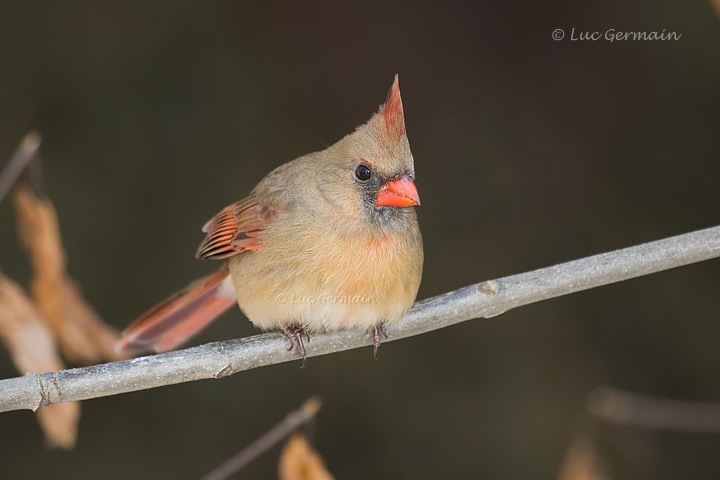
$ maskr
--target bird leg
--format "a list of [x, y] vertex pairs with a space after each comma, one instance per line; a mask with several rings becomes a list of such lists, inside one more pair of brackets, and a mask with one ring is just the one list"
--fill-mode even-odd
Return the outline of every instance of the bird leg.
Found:
[[380, 324], [373, 327], [372, 334], [374, 349], [374, 356], [377, 361], [378, 357], [378, 349], [381, 343], [381, 337], [388, 338], [386, 332], [386, 328], [385, 324]]
[[303, 328], [297, 325], [293, 325], [285, 327], [284, 331], [290, 341], [290, 346], [288, 350], [292, 350], [294, 348], [302, 360], [302, 368], [305, 368], [306, 364], [306, 350], [303, 341], [303, 337], [304, 335], [309, 343], [310, 340], [309, 333]]

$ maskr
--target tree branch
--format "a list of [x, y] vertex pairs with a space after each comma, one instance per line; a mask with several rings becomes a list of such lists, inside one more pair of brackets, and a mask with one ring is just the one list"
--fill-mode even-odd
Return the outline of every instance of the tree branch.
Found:
[[8, 163], [0, 174], [0, 204], [25, 169], [36, 156], [41, 142], [41, 138], [39, 134], [35, 132], [29, 132], [23, 139], [20, 145], [14, 153]]
[[596, 417], [609, 422], [625, 425], [629, 425], [657, 429], [715, 434], [720, 433], [720, 404], [707, 402], [699, 402], [667, 399], [633, 393], [605, 386], [597, 387], [591, 394], [587, 406], [589, 412]]
[[254, 442], [200, 479], [202, 480], [225, 480], [254, 460], [306, 423], [313, 419], [317, 414], [322, 404], [320, 397], [314, 396], [309, 399], [298, 409], [290, 413], [279, 423]]
[[[701, 261], [720, 256], [720, 226], [565, 263], [521, 274], [483, 282], [418, 302], [401, 320], [386, 328], [389, 341], [417, 335], [475, 318], [490, 318], [516, 307]], [[208, 344], [187, 349], [94, 366], [0, 380], [0, 412], [21, 409], [35, 410], [40, 407], [61, 402], [83, 400], [208, 378], [222, 378], [236, 372], [298, 359], [294, 351], [288, 351], [288, 340], [281, 333], [268, 333], [245, 338]], [[322, 355], [370, 345], [372, 340], [366, 331], [348, 330], [335, 333], [315, 335], [307, 346], [307, 357]]]

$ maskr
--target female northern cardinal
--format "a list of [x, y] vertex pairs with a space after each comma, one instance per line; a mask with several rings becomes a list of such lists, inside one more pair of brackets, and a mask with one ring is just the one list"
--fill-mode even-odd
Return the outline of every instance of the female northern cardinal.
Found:
[[260, 328], [284, 330], [299, 355], [305, 360], [303, 337], [313, 332], [362, 327], [371, 330], [376, 352], [385, 324], [398, 320], [413, 304], [420, 284], [423, 259], [422, 240], [413, 206], [420, 204], [414, 181], [414, 163], [405, 131], [403, 108], [396, 76], [385, 103], [369, 121], [326, 150], [303, 156], [279, 167], [266, 176], [246, 198], [225, 208], [202, 227], [207, 234], [195, 255], [201, 259], [227, 259], [227, 265], [220, 270], [195, 282], [149, 311], [128, 327], [118, 344], [119, 351], [170, 350], [193, 336], [236, 302], [251, 321]]

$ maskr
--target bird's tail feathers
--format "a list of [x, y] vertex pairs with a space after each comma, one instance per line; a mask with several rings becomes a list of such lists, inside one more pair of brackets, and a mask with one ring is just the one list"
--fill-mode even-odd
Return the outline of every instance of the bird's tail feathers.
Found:
[[161, 352], [173, 349], [189, 340], [236, 303], [235, 298], [227, 293], [223, 281], [230, 278], [226, 267], [218, 271], [197, 280], [148, 311], [132, 323], [124, 332], [116, 347], [116, 351], [136, 354], [151, 350]]

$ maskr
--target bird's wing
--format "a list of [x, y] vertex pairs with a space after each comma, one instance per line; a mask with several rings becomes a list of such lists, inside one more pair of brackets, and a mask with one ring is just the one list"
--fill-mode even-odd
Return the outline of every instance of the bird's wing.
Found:
[[[222, 269], [195, 282], [150, 310], [130, 325], [124, 333], [117, 346], [119, 351], [130, 352], [138, 352], [147, 350], [164, 351], [174, 348], [188, 340], [225, 311], [235, 304], [234, 290], [230, 296], [225, 294], [223, 284], [229, 274], [226, 266]], [[259, 205], [254, 194], [245, 199], [227, 207], [205, 224], [203, 231], [207, 233], [196, 254], [197, 259], [224, 259], [243, 252], [259, 248], [258, 235], [269, 226], [277, 215], [274, 209]]]
[[277, 216], [277, 211], [270, 207], [259, 205], [254, 194], [225, 208], [203, 226], [203, 230], [208, 235], [200, 245], [195, 256], [200, 259], [224, 259], [238, 254], [248, 250], [254, 250], [260, 247], [258, 240], [258, 234], [267, 228]]

